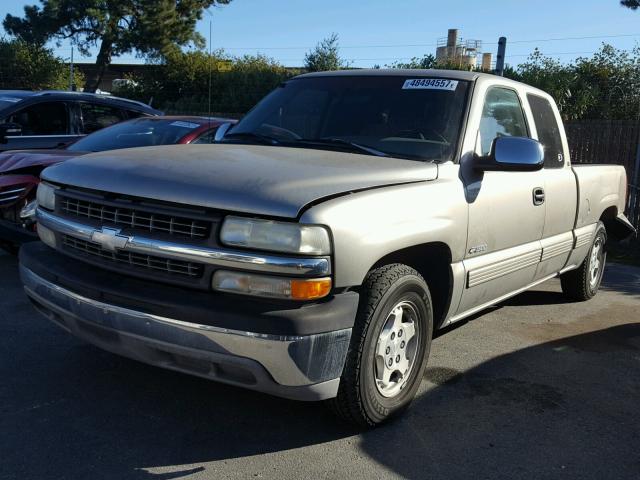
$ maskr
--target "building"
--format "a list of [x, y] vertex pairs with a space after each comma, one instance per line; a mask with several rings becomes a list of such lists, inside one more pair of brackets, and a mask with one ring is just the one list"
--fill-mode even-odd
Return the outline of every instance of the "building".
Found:
[[[460, 37], [458, 29], [449, 29], [446, 38], [441, 38], [437, 40], [436, 60], [439, 65], [454, 65], [459, 68], [467, 68], [471, 70], [479, 68], [490, 71], [492, 59], [490, 53], [482, 54], [482, 42], [479, 40], [464, 40]], [[479, 64], [478, 59], [482, 55], [481, 63]]]

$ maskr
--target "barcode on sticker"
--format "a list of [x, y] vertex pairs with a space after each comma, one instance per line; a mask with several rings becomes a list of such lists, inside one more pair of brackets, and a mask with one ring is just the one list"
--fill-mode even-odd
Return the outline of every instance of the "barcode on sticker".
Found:
[[404, 83], [402, 89], [434, 89], [454, 91], [457, 87], [458, 81], [454, 80], [435, 78], [421, 78], [417, 79], [407, 79]]

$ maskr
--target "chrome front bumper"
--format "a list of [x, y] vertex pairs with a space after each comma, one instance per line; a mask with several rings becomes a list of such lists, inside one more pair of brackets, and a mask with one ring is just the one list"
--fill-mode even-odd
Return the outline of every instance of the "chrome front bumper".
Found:
[[245, 332], [191, 323], [133, 310], [87, 298], [50, 282], [21, 265], [20, 271], [27, 295], [42, 314], [71, 333], [106, 350], [151, 364], [287, 398], [302, 400], [323, 400], [336, 395], [351, 335], [351, 329], [301, 336], [282, 336]]

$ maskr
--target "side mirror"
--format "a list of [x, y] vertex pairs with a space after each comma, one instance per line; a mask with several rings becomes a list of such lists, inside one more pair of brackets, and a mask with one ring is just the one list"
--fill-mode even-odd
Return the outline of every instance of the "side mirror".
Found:
[[217, 129], [214, 136], [214, 142], [216, 143], [222, 140], [228, 131], [233, 125], [232, 123], [228, 122], [221, 124]]
[[544, 150], [542, 145], [536, 140], [524, 137], [497, 137], [493, 142], [491, 152], [488, 156], [480, 157], [476, 157], [474, 164], [474, 168], [484, 171], [534, 171], [539, 170], [543, 167], [544, 161]]
[[22, 133], [22, 125], [15, 123], [2, 123], [0, 126], [0, 143], [7, 143], [6, 136], [20, 136]]

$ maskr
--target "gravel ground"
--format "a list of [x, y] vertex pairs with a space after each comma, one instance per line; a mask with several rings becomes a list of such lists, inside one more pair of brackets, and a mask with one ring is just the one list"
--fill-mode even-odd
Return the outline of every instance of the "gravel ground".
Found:
[[610, 264], [606, 271], [603, 290], [590, 303], [565, 303], [557, 281], [551, 281], [502, 304], [436, 337], [420, 393], [407, 415], [392, 424], [363, 433], [340, 424], [320, 405], [293, 402], [218, 384], [123, 359], [76, 340], [41, 317], [32, 309], [21, 289], [15, 257], [0, 254], [0, 479], [130, 479], [315, 478], [510, 479], [521, 478], [640, 479], [640, 268]]

